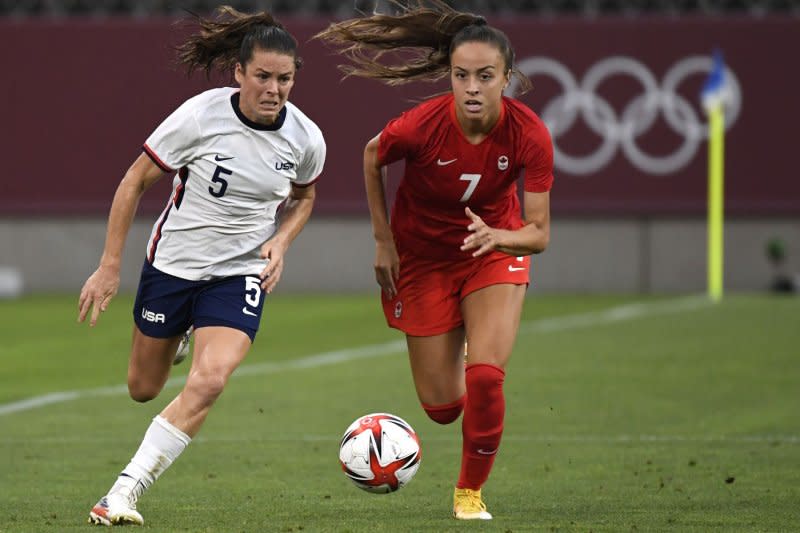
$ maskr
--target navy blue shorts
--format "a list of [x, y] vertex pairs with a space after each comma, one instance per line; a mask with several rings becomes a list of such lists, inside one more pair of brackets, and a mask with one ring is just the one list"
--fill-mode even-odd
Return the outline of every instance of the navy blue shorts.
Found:
[[145, 260], [133, 309], [134, 322], [145, 335], [156, 338], [168, 338], [181, 335], [192, 325], [196, 328], [207, 326], [224, 326], [244, 331], [253, 342], [258, 329], [263, 306], [264, 295], [259, 276], [236, 276], [204, 281], [185, 280], [160, 271]]

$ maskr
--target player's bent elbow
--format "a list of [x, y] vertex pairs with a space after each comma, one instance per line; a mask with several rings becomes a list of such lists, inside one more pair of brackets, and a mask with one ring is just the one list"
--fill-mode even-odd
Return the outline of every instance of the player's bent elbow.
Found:
[[521, 230], [520, 237], [524, 237], [519, 244], [525, 248], [528, 255], [539, 254], [545, 251], [549, 243], [550, 238], [550, 234], [548, 225], [542, 225], [535, 222], [530, 222]]
[[539, 254], [545, 251], [549, 243], [549, 234], [546, 234], [536, 241], [531, 248], [531, 254]]

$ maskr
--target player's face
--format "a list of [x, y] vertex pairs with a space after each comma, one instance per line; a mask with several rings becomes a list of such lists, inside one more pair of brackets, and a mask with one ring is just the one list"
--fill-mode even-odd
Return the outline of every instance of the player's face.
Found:
[[240, 109], [247, 118], [260, 124], [269, 125], [274, 123], [287, 100], [293, 84], [296, 70], [293, 56], [281, 53], [256, 48], [250, 61], [244, 66], [237, 63], [235, 71], [235, 77], [241, 88], [240, 95]]
[[451, 55], [451, 82], [456, 104], [456, 110], [460, 120], [479, 121], [485, 124], [492, 124], [499, 118], [503, 91], [510, 81], [503, 56], [498, 48], [488, 43], [478, 42], [465, 42], [456, 48]]

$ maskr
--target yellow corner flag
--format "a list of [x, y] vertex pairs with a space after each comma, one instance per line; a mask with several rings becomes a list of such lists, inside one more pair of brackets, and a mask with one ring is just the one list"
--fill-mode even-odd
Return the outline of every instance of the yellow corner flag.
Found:
[[723, 233], [724, 223], [724, 167], [725, 105], [729, 95], [724, 64], [721, 52], [717, 50], [714, 54], [712, 68], [702, 90], [701, 98], [703, 107], [709, 117], [708, 193], [708, 211], [707, 215], [708, 237], [707, 262], [708, 269], [707, 278], [708, 296], [715, 301], [719, 301], [723, 294], [723, 267], [724, 245]]

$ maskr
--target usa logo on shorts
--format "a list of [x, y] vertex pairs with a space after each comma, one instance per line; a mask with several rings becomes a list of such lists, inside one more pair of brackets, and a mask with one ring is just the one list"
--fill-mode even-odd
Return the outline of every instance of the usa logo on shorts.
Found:
[[394, 314], [395, 318], [400, 318], [402, 313], [402, 302], [397, 302], [394, 309]]

